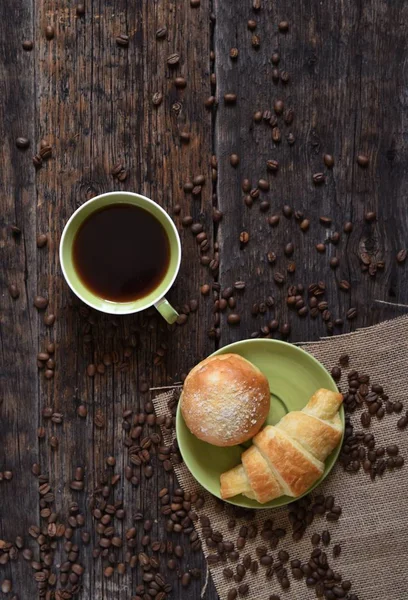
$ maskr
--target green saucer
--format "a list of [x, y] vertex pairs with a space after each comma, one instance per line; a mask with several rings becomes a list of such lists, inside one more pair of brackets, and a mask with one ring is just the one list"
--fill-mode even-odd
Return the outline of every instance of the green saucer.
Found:
[[[224, 347], [213, 354], [235, 353], [242, 356], [257, 366], [268, 378], [271, 394], [271, 404], [269, 413], [265, 424], [275, 424], [289, 411], [300, 410], [305, 406], [312, 395], [321, 387], [337, 392], [337, 386], [328, 372], [315, 358], [300, 348], [282, 341], [267, 339], [256, 339], [237, 342]], [[240, 456], [250, 442], [242, 446], [226, 447], [213, 446], [198, 439], [189, 431], [182, 416], [179, 403], [176, 420], [176, 430], [179, 447], [185, 463], [192, 474], [200, 484], [216, 497], [220, 498], [220, 475], [240, 463]], [[286, 496], [282, 496], [268, 503], [261, 505], [255, 500], [239, 495], [227, 501], [233, 504], [249, 508], [267, 508], [283, 506], [296, 499]], [[310, 489], [307, 493], [322, 482], [332, 468], [340, 452], [341, 444], [325, 460], [325, 470], [322, 476]], [[344, 410], [341, 406], [340, 415], [344, 427]]]

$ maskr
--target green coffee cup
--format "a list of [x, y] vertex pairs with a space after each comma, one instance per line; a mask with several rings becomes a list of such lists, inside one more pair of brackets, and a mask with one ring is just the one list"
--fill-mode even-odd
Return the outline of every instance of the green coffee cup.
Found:
[[[176, 321], [178, 314], [166, 299], [165, 295], [173, 284], [179, 270], [181, 258], [181, 246], [177, 229], [168, 214], [156, 203], [144, 196], [134, 193], [118, 191], [102, 194], [93, 198], [77, 209], [68, 221], [63, 231], [60, 243], [60, 262], [65, 279], [72, 290], [83, 302], [100, 311], [111, 314], [128, 314], [138, 312], [154, 306], [170, 324]], [[96, 295], [86, 287], [75, 270], [73, 258], [73, 246], [76, 234], [84, 221], [97, 210], [119, 203], [132, 204], [149, 212], [158, 220], [164, 229], [169, 240], [170, 252], [170, 259], [166, 273], [158, 285], [144, 297], [128, 302], [116, 302], [104, 299]]]

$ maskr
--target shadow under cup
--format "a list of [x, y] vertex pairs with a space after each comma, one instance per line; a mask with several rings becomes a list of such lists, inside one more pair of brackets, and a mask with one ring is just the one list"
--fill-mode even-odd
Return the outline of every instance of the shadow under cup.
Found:
[[[111, 192], [95, 197], [84, 204], [71, 216], [64, 229], [60, 244], [60, 262], [66, 281], [74, 293], [88, 305], [102, 312], [113, 314], [128, 314], [138, 312], [156, 304], [162, 300], [177, 276], [181, 259], [181, 248], [179, 236], [176, 227], [167, 213], [157, 204], [148, 198], [138, 194], [129, 192]], [[131, 204], [147, 211], [157, 219], [164, 229], [169, 241], [170, 251], [170, 258], [167, 270], [163, 278], [157, 286], [145, 296], [128, 302], [118, 302], [106, 300], [96, 295], [86, 287], [78, 275], [74, 267], [73, 254], [73, 246], [75, 237], [82, 223], [93, 213], [102, 208], [120, 203], [125, 204]]]

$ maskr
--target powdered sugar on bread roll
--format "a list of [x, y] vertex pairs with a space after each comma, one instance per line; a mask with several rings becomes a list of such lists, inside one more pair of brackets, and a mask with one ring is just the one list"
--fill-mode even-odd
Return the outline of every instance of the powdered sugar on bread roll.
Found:
[[269, 411], [270, 399], [270, 393], [268, 381], [257, 367], [239, 355], [230, 353], [211, 357], [201, 362], [190, 372], [185, 381], [181, 398], [181, 410], [187, 426], [196, 437], [211, 444], [219, 446], [233, 446], [244, 442], [250, 439], [258, 432], [265, 420]]

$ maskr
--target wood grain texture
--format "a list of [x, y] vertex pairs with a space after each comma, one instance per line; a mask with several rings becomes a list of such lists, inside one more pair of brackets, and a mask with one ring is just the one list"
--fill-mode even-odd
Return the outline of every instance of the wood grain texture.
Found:
[[[400, 4], [376, 0], [327, 4], [264, 1], [259, 12], [252, 11], [252, 3], [202, 0], [198, 9], [181, 0], [134, 2], [116, 0], [87, 2], [85, 16], [77, 16], [73, 2], [55, 0], [24, 2], [16, 0], [11, 7], [0, 4], [0, 41], [1, 237], [2, 262], [1, 285], [2, 398], [0, 402], [0, 470], [13, 470], [13, 481], [1, 482], [0, 538], [12, 541], [20, 534], [34, 550], [37, 545], [27, 537], [28, 526], [40, 523], [37, 480], [29, 472], [34, 461], [49, 475], [59, 521], [66, 522], [70, 503], [78, 502], [92, 544], [80, 547], [79, 562], [85, 566], [79, 598], [130, 598], [140, 580], [139, 568], [106, 580], [101, 559], [92, 559], [92, 547], [99, 542], [88, 503], [104, 472], [122, 474], [109, 501], [123, 500], [128, 514], [122, 525], [114, 524], [121, 538], [137, 510], [154, 522], [151, 539], [166, 539], [165, 522], [156, 497], [163, 485], [177, 486], [153, 458], [154, 476], [134, 488], [122, 477], [128, 457], [121, 417], [125, 407], [139, 412], [149, 399], [144, 386], [160, 386], [177, 382], [194, 364], [220, 346], [248, 336], [274, 317], [292, 325], [291, 341], [316, 339], [327, 331], [321, 319], [300, 318], [285, 305], [287, 284], [325, 280], [330, 311], [341, 317], [350, 306], [358, 306], [359, 318], [344, 327], [344, 331], [399, 315], [408, 301], [408, 266], [395, 263], [396, 251], [408, 245], [406, 146], [406, 29], [407, 9]], [[180, 309], [191, 300], [198, 300], [198, 311], [189, 315], [185, 325], [168, 327], [153, 310], [119, 319], [87, 310], [67, 288], [59, 266], [58, 245], [63, 226], [74, 210], [93, 196], [117, 189], [140, 192], [155, 200], [173, 215], [181, 237], [184, 255], [179, 276], [168, 297]], [[227, 325], [227, 311], [221, 315], [220, 340], [209, 339], [208, 332], [213, 326], [213, 295], [201, 296], [200, 285], [214, 282], [213, 274], [200, 263], [200, 253], [190, 228], [182, 228], [181, 219], [188, 214], [207, 231], [212, 258], [216, 242], [220, 247], [220, 269], [214, 278], [223, 290], [238, 280], [246, 280], [246, 291], [235, 293], [241, 325]], [[277, 98], [296, 111], [292, 126], [281, 123], [282, 142], [273, 144], [270, 125], [253, 123], [254, 110], [272, 110]], [[0, 568], [0, 579], [10, 576], [21, 599], [37, 597], [30, 566], [20, 559]], [[172, 597], [198, 600], [206, 572], [202, 554], [187, 552], [181, 568], [201, 567], [204, 577], [185, 590], [174, 577]], [[249, 210], [244, 204], [240, 181], [247, 176], [255, 187], [260, 177], [270, 181], [271, 191], [259, 194], [270, 201], [270, 211], [261, 214], [258, 199]], [[56, 376], [48, 382], [36, 365], [36, 355], [50, 341], [56, 341]], [[313, 247], [352, 219], [354, 232], [320, 256]], [[374, 278], [361, 272], [359, 256], [363, 251], [386, 265]], [[312, 220], [309, 232], [303, 234], [294, 218], [287, 220], [280, 212], [285, 203]], [[44, 138], [52, 145], [52, 157], [36, 172], [31, 160]], [[273, 83], [271, 57], [273, 51], [281, 53], [279, 68], [291, 74], [289, 84]], [[36, 293], [50, 298], [45, 314], [57, 314], [54, 327], [45, 327], [44, 314], [32, 306]], [[88, 364], [101, 365], [106, 353], [117, 353], [117, 361], [92, 379], [86, 372]], [[201, 173], [206, 179], [200, 196], [185, 195], [182, 185]], [[251, 305], [274, 295], [275, 308], [258, 317], [251, 316]], [[77, 466], [85, 468], [85, 492], [75, 492], [68, 487]], [[283, 246], [293, 240], [296, 274], [287, 275]], [[43, 419], [42, 409], [51, 406], [65, 416], [61, 426]], [[129, 173], [123, 183], [112, 177], [111, 168], [121, 161]], [[211, 184], [210, 155], [218, 157], [218, 182]], [[30, 139], [30, 149], [24, 152], [15, 148], [15, 138], [22, 135]], [[355, 162], [359, 151], [371, 157], [368, 169], [361, 169]], [[266, 160], [278, 159], [281, 167], [275, 176], [267, 172]], [[335, 168], [327, 170], [321, 160], [326, 151], [335, 157]], [[174, 51], [180, 54], [179, 66], [170, 69], [165, 60]], [[281, 289], [273, 282], [273, 272], [283, 271], [287, 279]], [[219, 106], [207, 111], [203, 101], [215, 92]], [[225, 214], [220, 224], [212, 224], [213, 203]], [[338, 280], [347, 278], [353, 286], [350, 293], [338, 291]], [[12, 300], [6, 288], [13, 282], [21, 289], [19, 299]], [[67, 560], [62, 542], [57, 544], [54, 563]], [[266, 221], [268, 214], [281, 214], [279, 226], [272, 229]], [[366, 210], [376, 210], [377, 222], [369, 225], [363, 221]], [[129, 48], [119, 47], [114, 39], [121, 34], [129, 35]], [[324, 171], [326, 182], [316, 188], [311, 175]], [[35, 236], [47, 233], [48, 246], [38, 250]], [[340, 257], [340, 269], [331, 272], [327, 262], [335, 255]], [[328, 229], [317, 222], [320, 215], [331, 216], [334, 224]], [[236, 105], [224, 105], [224, 93], [237, 93]], [[95, 416], [100, 413], [106, 417], [106, 428], [95, 427]], [[284, 19], [290, 23], [288, 34], [279, 33], [277, 24]], [[21, 41], [34, 39], [33, 52], [23, 52]], [[174, 87], [175, 76], [186, 77], [186, 89]], [[151, 101], [155, 92], [163, 93], [163, 102], [156, 108]], [[55, 27], [55, 37], [49, 41], [44, 34], [47, 24]], [[214, 600], [217, 596], [211, 581], [204, 598]], [[249, 243], [241, 248], [240, 231], [249, 231]], [[86, 420], [76, 414], [80, 403], [88, 407]], [[273, 267], [266, 260], [268, 250], [279, 256]], [[250, 45], [253, 33], [260, 35], [259, 51]], [[192, 133], [188, 145], [179, 141], [181, 131]], [[294, 146], [288, 146], [285, 136], [291, 131], [297, 137]], [[249, 17], [258, 21], [255, 33], [246, 28]], [[230, 153], [239, 154], [239, 167], [230, 166]], [[11, 235], [12, 223], [23, 229], [20, 238]], [[240, 49], [236, 62], [228, 56], [231, 46]], [[49, 448], [52, 434], [59, 439], [59, 450]], [[37, 426], [46, 427], [45, 439], [37, 440]], [[156, 40], [156, 30], [166, 27], [166, 39]], [[107, 456], [116, 456], [116, 467], [106, 467]], [[162, 362], [156, 357], [158, 348], [165, 348]], [[217, 88], [210, 84], [210, 74], [216, 75]], [[182, 208], [178, 216], [172, 214], [176, 204]], [[210, 61], [210, 49], [215, 50], [215, 62]]]
[[[221, 344], [242, 338], [244, 333], [255, 332], [272, 317], [292, 325], [291, 341], [314, 339], [327, 333], [322, 319], [300, 318], [285, 306], [288, 285], [303, 283], [305, 288], [314, 281], [325, 280], [329, 308], [334, 318], [343, 318], [348, 308], [355, 305], [359, 311], [358, 318], [351, 322], [345, 321], [344, 332], [400, 314], [402, 310], [375, 301], [407, 304], [407, 268], [396, 264], [395, 254], [407, 244], [407, 221], [402, 204], [407, 180], [403, 172], [407, 148], [402, 134], [406, 117], [406, 101], [400, 87], [405, 76], [394, 61], [384, 61], [389, 41], [385, 32], [393, 30], [393, 44], [404, 57], [404, 34], [392, 25], [404, 18], [405, 10], [389, 3], [340, 3], [329, 8], [321, 4], [295, 6], [284, 2], [266, 3], [258, 15], [251, 14], [244, 2], [233, 8], [227, 3], [217, 2], [216, 67], [220, 102], [217, 117], [216, 152], [219, 159], [218, 193], [220, 206], [225, 215], [220, 227], [221, 257], [220, 278], [226, 286], [238, 279], [247, 279], [249, 284], [239, 304], [242, 318], [240, 327], [222, 326]], [[278, 117], [283, 140], [278, 144], [272, 143], [270, 126], [252, 121], [254, 111], [272, 111], [277, 98], [296, 112], [293, 124], [288, 126]], [[254, 189], [260, 177], [270, 181], [270, 192], [260, 194], [260, 199], [269, 199], [271, 207], [267, 213], [260, 213], [258, 199], [250, 209], [244, 205], [241, 180], [249, 178]], [[360, 255], [364, 251], [377, 261], [385, 259], [385, 269], [373, 278], [360, 271]], [[294, 218], [288, 220], [281, 214], [284, 203], [301, 212], [311, 221], [309, 232], [303, 234]], [[264, 301], [269, 294], [276, 298], [275, 311], [255, 318], [251, 316], [251, 304]], [[290, 74], [289, 84], [273, 83], [272, 52], [279, 52], [281, 58], [278, 68]], [[327, 244], [324, 255], [316, 251], [315, 244], [326, 241], [334, 230], [342, 233], [339, 245]], [[258, 51], [253, 48], [247, 18], [255, 18], [261, 43]], [[228, 92], [236, 93], [239, 97], [235, 106], [225, 106], [221, 98]], [[370, 156], [370, 166], [364, 170], [355, 163], [359, 152]], [[277, 174], [267, 174], [267, 159], [277, 159], [281, 165]], [[323, 185], [315, 186], [311, 175], [322, 171], [327, 179]], [[240, 248], [239, 235], [243, 229], [250, 233], [250, 241], [244, 248]], [[323, 163], [323, 153], [334, 155], [335, 165], [330, 171]], [[350, 293], [339, 292], [338, 281], [348, 279], [352, 285]], [[365, 224], [364, 213], [375, 210], [378, 218], [374, 224]], [[266, 221], [268, 214], [280, 214], [278, 227], [270, 227]], [[273, 280], [275, 270], [285, 274], [286, 282], [278, 287]], [[286, 258], [283, 249], [291, 240], [295, 247], [293, 258]], [[228, 156], [234, 152], [241, 156], [238, 168], [231, 167]], [[329, 259], [338, 255], [341, 264], [335, 272], [329, 268]], [[278, 22], [288, 20], [291, 26], [286, 34], [278, 31]], [[349, 220], [355, 225], [350, 236], [343, 234], [343, 224]], [[271, 249], [278, 257], [273, 267], [267, 263], [266, 255]], [[234, 62], [228, 57], [231, 46], [239, 48], [239, 58]], [[333, 221], [329, 228], [319, 224], [319, 216], [330, 216]], [[288, 275], [285, 270], [290, 259], [296, 262], [296, 272]], [[291, 131], [297, 139], [292, 147], [287, 144], [286, 136]]]

